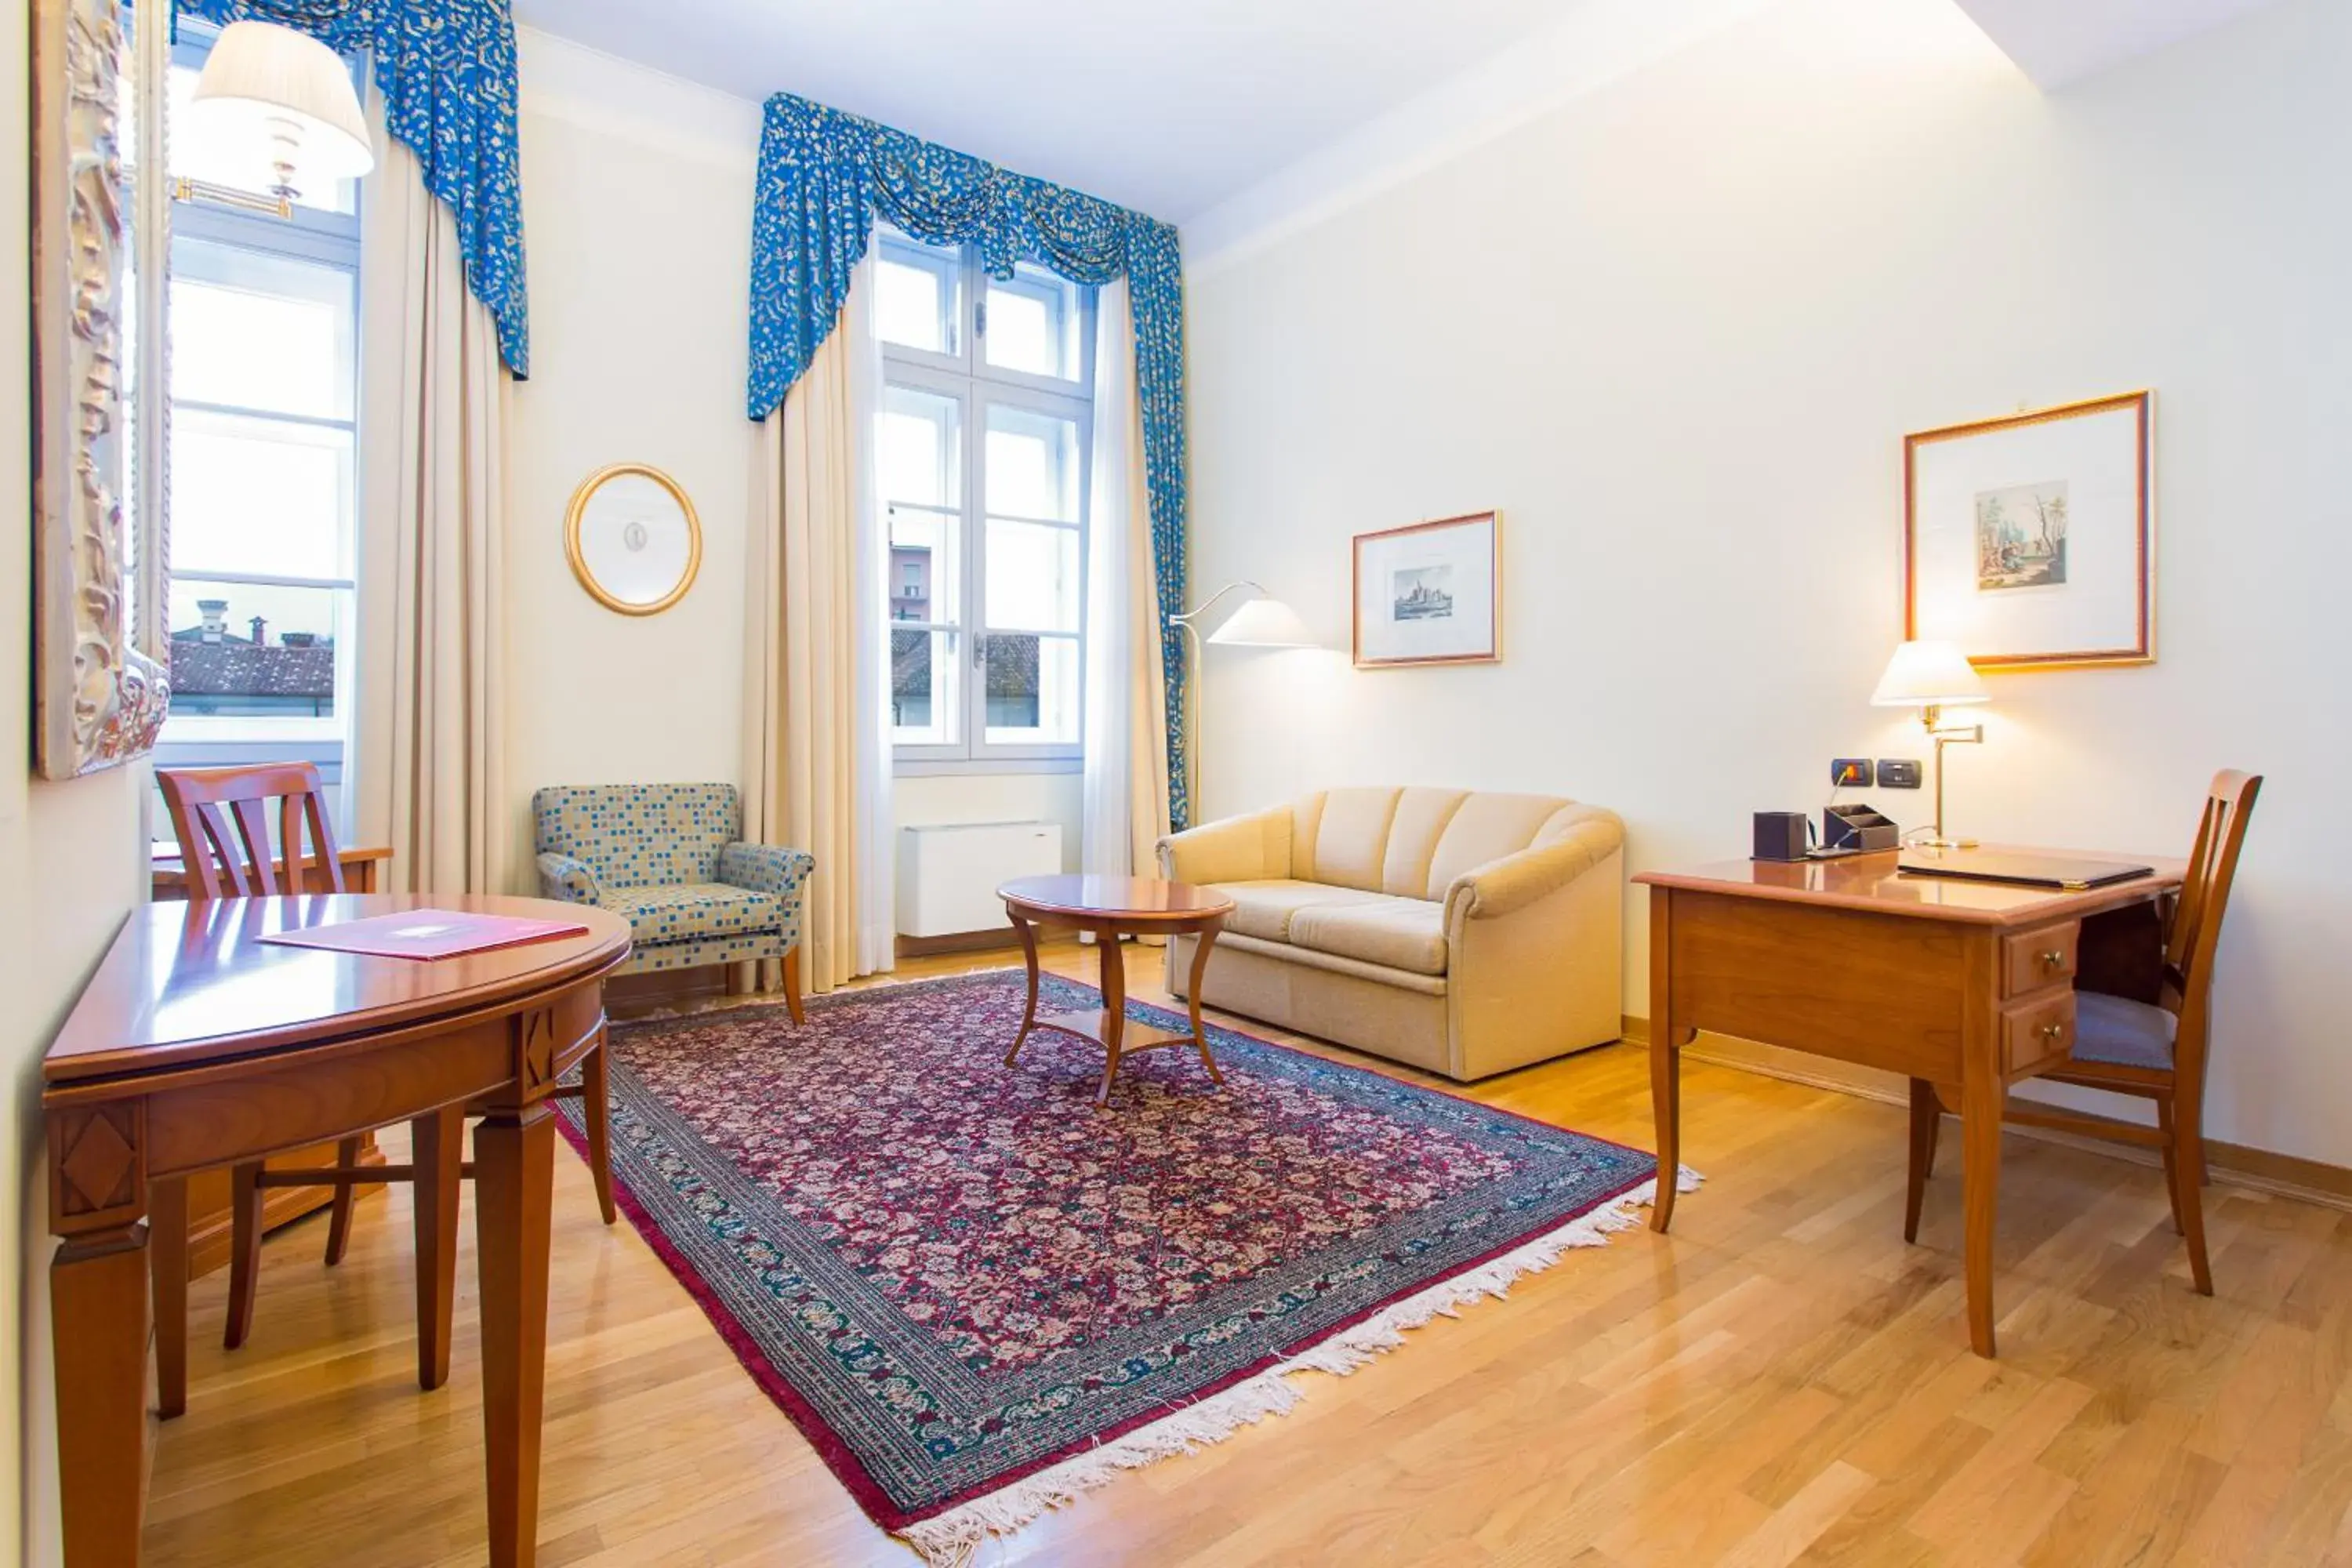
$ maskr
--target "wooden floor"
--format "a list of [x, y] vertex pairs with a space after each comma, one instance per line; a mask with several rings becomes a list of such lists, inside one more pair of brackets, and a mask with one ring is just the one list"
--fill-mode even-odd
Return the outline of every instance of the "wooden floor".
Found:
[[[1137, 1471], [982, 1552], [983, 1564], [1586, 1564], [2352, 1563], [2352, 1215], [2220, 1185], [2210, 1192], [2216, 1300], [2195, 1298], [2154, 1171], [2013, 1136], [2007, 1148], [2000, 1247], [2000, 1363], [1969, 1354], [1961, 1319], [1957, 1169], [1938, 1174], [1918, 1247], [1901, 1242], [1905, 1116], [1882, 1105], [1718, 1068], [1687, 1068], [1685, 1154], [1709, 1184], [1682, 1201], [1673, 1237], [1633, 1231], [1407, 1338], [1406, 1346], [1344, 1380], [1309, 1373], [1303, 1405], [1207, 1450]], [[434, 1395], [415, 1388], [407, 1198], [398, 1192], [363, 1205], [348, 1261], [323, 1268], [320, 1225], [298, 1224], [268, 1245], [254, 1340], [233, 1356], [219, 1350], [226, 1275], [195, 1285], [189, 1415], [161, 1430], [146, 1543], [153, 1564], [478, 1564], [483, 1515], [472, 1261], [461, 1258], [454, 1377]], [[912, 1564], [913, 1555], [873, 1528], [627, 1224], [603, 1228], [580, 1161], [559, 1147], [541, 1562], [547, 1564]], [[1645, 1058], [1620, 1046], [1482, 1085], [1479, 1099], [1648, 1147]], [[1051, 953], [1056, 969], [1091, 973], [1074, 946]], [[927, 962], [920, 973], [996, 965], [1002, 959]]]

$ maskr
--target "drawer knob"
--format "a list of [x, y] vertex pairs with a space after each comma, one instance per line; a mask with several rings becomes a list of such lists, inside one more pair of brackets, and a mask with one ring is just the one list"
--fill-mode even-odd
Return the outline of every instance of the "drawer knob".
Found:
[[2039, 1032], [2043, 1038], [2054, 1041], [2062, 1038], [2065, 1031], [2063, 1023], [2053, 1022], [2042, 1026]]
[[2065, 966], [2066, 957], [2063, 950], [2047, 950], [2041, 954], [2041, 962], [2045, 968], [2055, 970]]

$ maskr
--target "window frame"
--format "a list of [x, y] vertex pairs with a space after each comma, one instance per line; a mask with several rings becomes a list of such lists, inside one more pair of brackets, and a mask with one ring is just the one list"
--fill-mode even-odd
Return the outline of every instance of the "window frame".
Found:
[[[887, 621], [890, 630], [945, 633], [946, 657], [956, 661], [957, 738], [946, 742], [893, 742], [894, 770], [899, 776], [1078, 771], [1082, 764], [1088, 650], [1084, 622], [1093, 472], [1093, 405], [1097, 289], [1076, 285], [1078, 377], [1071, 380], [991, 365], [987, 361], [984, 312], [989, 279], [976, 247], [961, 246], [951, 255], [882, 226], [877, 232], [881, 259], [920, 266], [955, 282], [952, 354], [880, 340], [885, 384], [952, 401], [959, 419], [960, 500], [954, 533], [959, 592], [951, 620], [943, 616], [935, 592], [929, 621]], [[986, 624], [987, 576], [986, 441], [989, 410], [996, 405], [1069, 420], [1076, 434], [1076, 520], [1003, 517], [1003, 521], [1043, 523], [1074, 531], [1078, 541], [1079, 625], [1074, 632], [992, 631]], [[1077, 736], [1067, 742], [992, 742], [987, 739], [986, 649], [992, 635], [1074, 643], [1078, 651]], [[894, 502], [877, 493], [876, 523], [887, 562]], [[891, 589], [885, 564], [886, 615]]]
[[[180, 398], [165, 388], [166, 406], [175, 419], [181, 411], [281, 427], [340, 433], [352, 455], [335, 552], [341, 570], [328, 576], [178, 568], [165, 562], [163, 634], [171, 643], [169, 594], [179, 585], [312, 590], [341, 595], [331, 712], [327, 716], [195, 714], [180, 710], [168, 717], [157, 747], [158, 763], [183, 766], [227, 764], [257, 745], [273, 745], [320, 761], [331, 749], [338, 763], [348, 741], [357, 689], [359, 515], [364, 486], [360, 424], [362, 385], [362, 195], [356, 195], [351, 214], [294, 205], [290, 216], [242, 209], [198, 195], [173, 199], [171, 277], [201, 274], [236, 288], [236, 258], [293, 261], [341, 274], [349, 289], [351, 395], [346, 416], [318, 416]], [[172, 51], [172, 67], [201, 70], [218, 30], [190, 18]], [[230, 265], [184, 268], [179, 259], [184, 243], [205, 247]], [[365, 61], [354, 56], [347, 59], [363, 101], [366, 90]], [[257, 278], [255, 292], [277, 293]]]

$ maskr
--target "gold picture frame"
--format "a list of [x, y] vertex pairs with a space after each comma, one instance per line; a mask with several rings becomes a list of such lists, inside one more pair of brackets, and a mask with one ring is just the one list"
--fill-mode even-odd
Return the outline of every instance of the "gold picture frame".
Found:
[[1500, 514], [1490, 510], [1358, 535], [1352, 540], [1352, 653], [1356, 668], [1374, 668], [1496, 663], [1503, 657]]
[[1906, 638], [1952, 641], [1981, 669], [2021, 670], [2143, 665], [2155, 660], [2154, 394], [2145, 389], [1914, 433], [1905, 439], [1904, 615]]
[[[585, 591], [607, 609], [634, 617], [660, 614], [681, 601], [698, 577], [704, 545], [698, 513], [683, 488], [666, 472], [643, 463], [618, 463], [601, 468], [582, 483], [571, 500], [565, 521], [565, 546], [570, 565]], [[629, 553], [653, 552], [641, 566], [628, 560]], [[604, 514], [592, 517], [592, 510], [600, 498], [609, 502]], [[663, 512], [656, 503], [665, 497], [675, 515]], [[677, 559], [675, 569], [664, 563]], [[624, 580], [634, 574], [640, 582]]]

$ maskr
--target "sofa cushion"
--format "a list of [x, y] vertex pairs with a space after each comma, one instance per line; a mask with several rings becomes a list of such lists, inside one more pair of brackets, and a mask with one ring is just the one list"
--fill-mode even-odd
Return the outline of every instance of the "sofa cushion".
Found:
[[1383, 857], [1382, 891], [1390, 895], [1417, 899], [1425, 897], [1431, 862], [1442, 837], [1454, 816], [1471, 796], [1461, 791], [1408, 787], [1400, 792]]
[[1398, 788], [1338, 788], [1325, 793], [1311, 836], [1293, 844], [1293, 872], [1301, 879], [1375, 893], [1381, 891], [1387, 840], [1401, 793]]
[[1557, 816], [1576, 809], [1570, 802], [1556, 797], [1482, 792], [1470, 794], [1451, 815], [1428, 862], [1424, 897], [1443, 900], [1454, 879], [1479, 866], [1530, 847]]
[[1288, 942], [1293, 920], [1298, 910], [1310, 906], [1371, 901], [1380, 896], [1320, 883], [1283, 879], [1270, 879], [1213, 884], [1211, 889], [1231, 898], [1236, 907], [1223, 929], [1226, 931], [1276, 942]]
[[782, 918], [782, 903], [772, 894], [717, 883], [689, 883], [607, 889], [601, 906], [629, 920], [634, 943], [645, 947], [778, 930]]
[[1421, 900], [1383, 896], [1346, 902], [1310, 903], [1298, 908], [1290, 919], [1288, 941], [1294, 945], [1418, 974], [1441, 975], [1447, 973], [1448, 948], [1444, 931], [1444, 905]]

